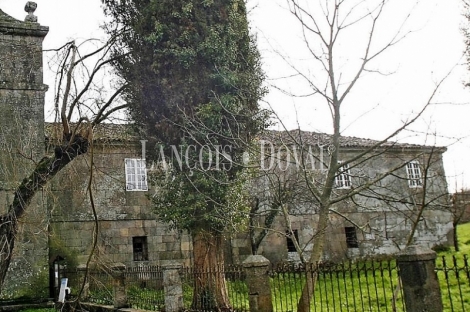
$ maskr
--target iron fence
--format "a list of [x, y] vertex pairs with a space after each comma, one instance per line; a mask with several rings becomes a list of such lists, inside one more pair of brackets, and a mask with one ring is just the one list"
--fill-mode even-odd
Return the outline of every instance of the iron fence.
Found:
[[[195, 279], [210, 280], [216, 280], [211, 278], [216, 275], [223, 275], [225, 278], [227, 293], [233, 311], [242, 312], [249, 311], [248, 287], [245, 281], [245, 273], [243, 267], [240, 265], [231, 265], [227, 266], [220, 266], [213, 268], [201, 270], [193, 267], [185, 267], [180, 270], [180, 275], [182, 280], [184, 299], [184, 305], [188, 310], [192, 307], [194, 310], [193, 299], [194, 284]], [[197, 311], [206, 312], [212, 311], [204, 304], [211, 298], [198, 298], [198, 302], [196, 306]], [[209, 287], [214, 288], [218, 287], [218, 285], [209, 285]], [[208, 301], [207, 304], [210, 305]]]
[[[129, 307], [137, 309], [156, 311], [163, 310], [164, 306], [163, 277], [163, 272], [161, 267], [157, 266], [141, 266], [137, 267], [127, 267], [124, 272], [126, 286], [126, 290]], [[64, 275], [69, 278], [69, 284], [73, 289], [80, 290], [86, 273], [87, 279], [82, 296], [82, 298], [88, 302], [105, 305], [112, 305], [114, 300], [113, 295], [113, 281], [112, 270], [102, 269], [91, 269], [86, 272], [85, 270], [69, 270], [64, 272]]]
[[164, 310], [163, 272], [161, 266], [141, 266], [135, 267], [127, 268], [125, 274], [128, 302], [131, 308], [156, 311]]
[[[395, 260], [374, 261], [345, 262], [338, 264], [301, 265], [281, 264], [271, 267], [267, 273], [269, 277], [271, 290], [274, 311], [281, 312], [296, 311], [302, 291], [308, 277], [316, 277], [315, 291], [309, 302], [310, 312], [331, 311], [370, 311], [400, 312], [406, 311], [399, 276], [399, 272]], [[470, 311], [470, 269], [467, 256], [459, 257], [439, 257], [436, 262], [436, 271], [441, 288], [444, 311]], [[156, 266], [126, 268], [125, 272], [127, 296], [130, 307], [143, 310], [164, 311], [163, 268]], [[234, 311], [249, 311], [249, 297], [245, 271], [242, 266], [228, 266], [201, 271], [188, 266], [179, 270], [182, 284], [184, 306], [189, 310], [192, 303], [194, 279], [206, 279], [204, 275], [221, 274], [225, 277], [229, 299]], [[113, 303], [112, 275], [104, 271], [91, 270], [87, 280], [87, 301], [109, 305]], [[68, 271], [67, 276], [72, 283], [83, 282], [83, 271]], [[197, 311], [210, 311], [202, 308]]]
[[309, 297], [310, 311], [405, 311], [401, 288], [399, 284], [398, 271], [394, 260], [382, 261], [350, 262], [336, 264], [298, 265], [289, 264], [277, 266], [270, 271], [274, 311], [296, 311], [299, 300], [306, 283], [307, 278], [315, 278], [315, 290], [311, 299]]
[[453, 255], [449, 261], [444, 257], [439, 257], [436, 261], [436, 270], [441, 289], [442, 299], [444, 311], [457, 311], [461, 312], [470, 311], [470, 270], [468, 256], [458, 257]]
[[[88, 302], [103, 305], [113, 305], [113, 278], [109, 271], [94, 269], [87, 270], [89, 271], [78, 269], [80, 270], [66, 270], [62, 272], [64, 277], [69, 278], [69, 286], [71, 287], [72, 291], [75, 296], [81, 291], [81, 297]], [[84, 284], [85, 274], [86, 276], [86, 281]]]

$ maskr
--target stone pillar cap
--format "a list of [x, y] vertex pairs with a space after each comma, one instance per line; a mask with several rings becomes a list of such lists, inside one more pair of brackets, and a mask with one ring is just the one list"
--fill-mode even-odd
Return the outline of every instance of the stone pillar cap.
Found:
[[263, 256], [261, 255], [251, 255], [247, 257], [242, 263], [245, 268], [251, 267], [255, 267], [268, 266], [270, 263], [270, 261]]
[[34, 13], [37, 7], [37, 3], [30, 1], [28, 1], [25, 6], [25, 12], [29, 13], [28, 14], [25, 18], [25, 22], [32, 22], [36, 23], [38, 21], [37, 16], [34, 15]]
[[403, 250], [396, 254], [397, 260], [398, 261], [406, 262], [415, 261], [420, 261], [435, 260], [437, 256], [436, 252], [431, 249], [430, 248], [418, 245], [412, 245], [407, 247]]

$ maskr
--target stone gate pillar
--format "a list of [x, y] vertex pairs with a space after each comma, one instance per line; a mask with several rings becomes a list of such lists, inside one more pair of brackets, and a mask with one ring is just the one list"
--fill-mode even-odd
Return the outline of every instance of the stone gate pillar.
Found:
[[171, 264], [163, 267], [163, 281], [165, 297], [165, 312], [177, 312], [182, 311], [183, 307], [183, 297], [182, 284], [181, 279], [179, 275], [179, 270], [181, 269], [181, 265], [177, 264]]
[[126, 290], [125, 281], [125, 276], [126, 266], [121, 263], [114, 263], [111, 268], [111, 272], [113, 279], [113, 293], [114, 291], [113, 298], [114, 298], [113, 303], [114, 308], [118, 309], [122, 308], [126, 308], [128, 306]]
[[430, 249], [417, 246], [409, 246], [397, 255], [397, 264], [399, 268], [399, 272], [403, 287], [404, 297], [407, 312], [442, 312], [443, 310], [440, 288], [435, 269], [435, 265], [436, 253]]
[[272, 312], [273, 310], [271, 291], [270, 282], [268, 274], [267, 275], [270, 263], [268, 259], [260, 255], [250, 255], [243, 263], [246, 273], [246, 279], [249, 291], [249, 296], [250, 312]]

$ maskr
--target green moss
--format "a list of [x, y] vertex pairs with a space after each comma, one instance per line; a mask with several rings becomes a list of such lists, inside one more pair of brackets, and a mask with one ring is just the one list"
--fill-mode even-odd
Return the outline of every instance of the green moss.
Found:
[[66, 247], [65, 242], [52, 233], [49, 242], [49, 254], [51, 259], [52, 259], [58, 256], [63, 257], [68, 269], [75, 269], [78, 265], [78, 252], [70, 248]]
[[48, 270], [41, 270], [35, 274], [30, 280], [29, 285], [19, 290], [18, 291], [18, 297], [23, 298], [34, 299], [41, 298], [45, 298], [49, 297], [49, 274]]

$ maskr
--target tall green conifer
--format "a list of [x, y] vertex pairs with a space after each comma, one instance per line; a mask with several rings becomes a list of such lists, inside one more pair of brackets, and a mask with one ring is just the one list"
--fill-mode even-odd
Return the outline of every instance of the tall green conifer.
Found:
[[[263, 76], [260, 66], [259, 55], [249, 31], [244, 0], [105, 0], [106, 13], [113, 19], [107, 29], [112, 35], [122, 31], [120, 44], [114, 53], [127, 55], [116, 63], [117, 72], [129, 85], [126, 95], [132, 119], [140, 125], [148, 137], [161, 144], [167, 161], [175, 151], [171, 146], [176, 146], [177, 151], [184, 151], [182, 164], [175, 161], [167, 172], [156, 179], [158, 186], [155, 198], [156, 212], [159, 218], [189, 232], [193, 240], [194, 266], [203, 270], [223, 264], [223, 236], [225, 228], [236, 224], [245, 217], [244, 201], [240, 175], [241, 169], [241, 158], [251, 141], [266, 125], [266, 115], [261, 112], [258, 103], [263, 94], [262, 82]], [[193, 308], [209, 308], [230, 309], [223, 276], [218, 273], [196, 281], [193, 303]]]

